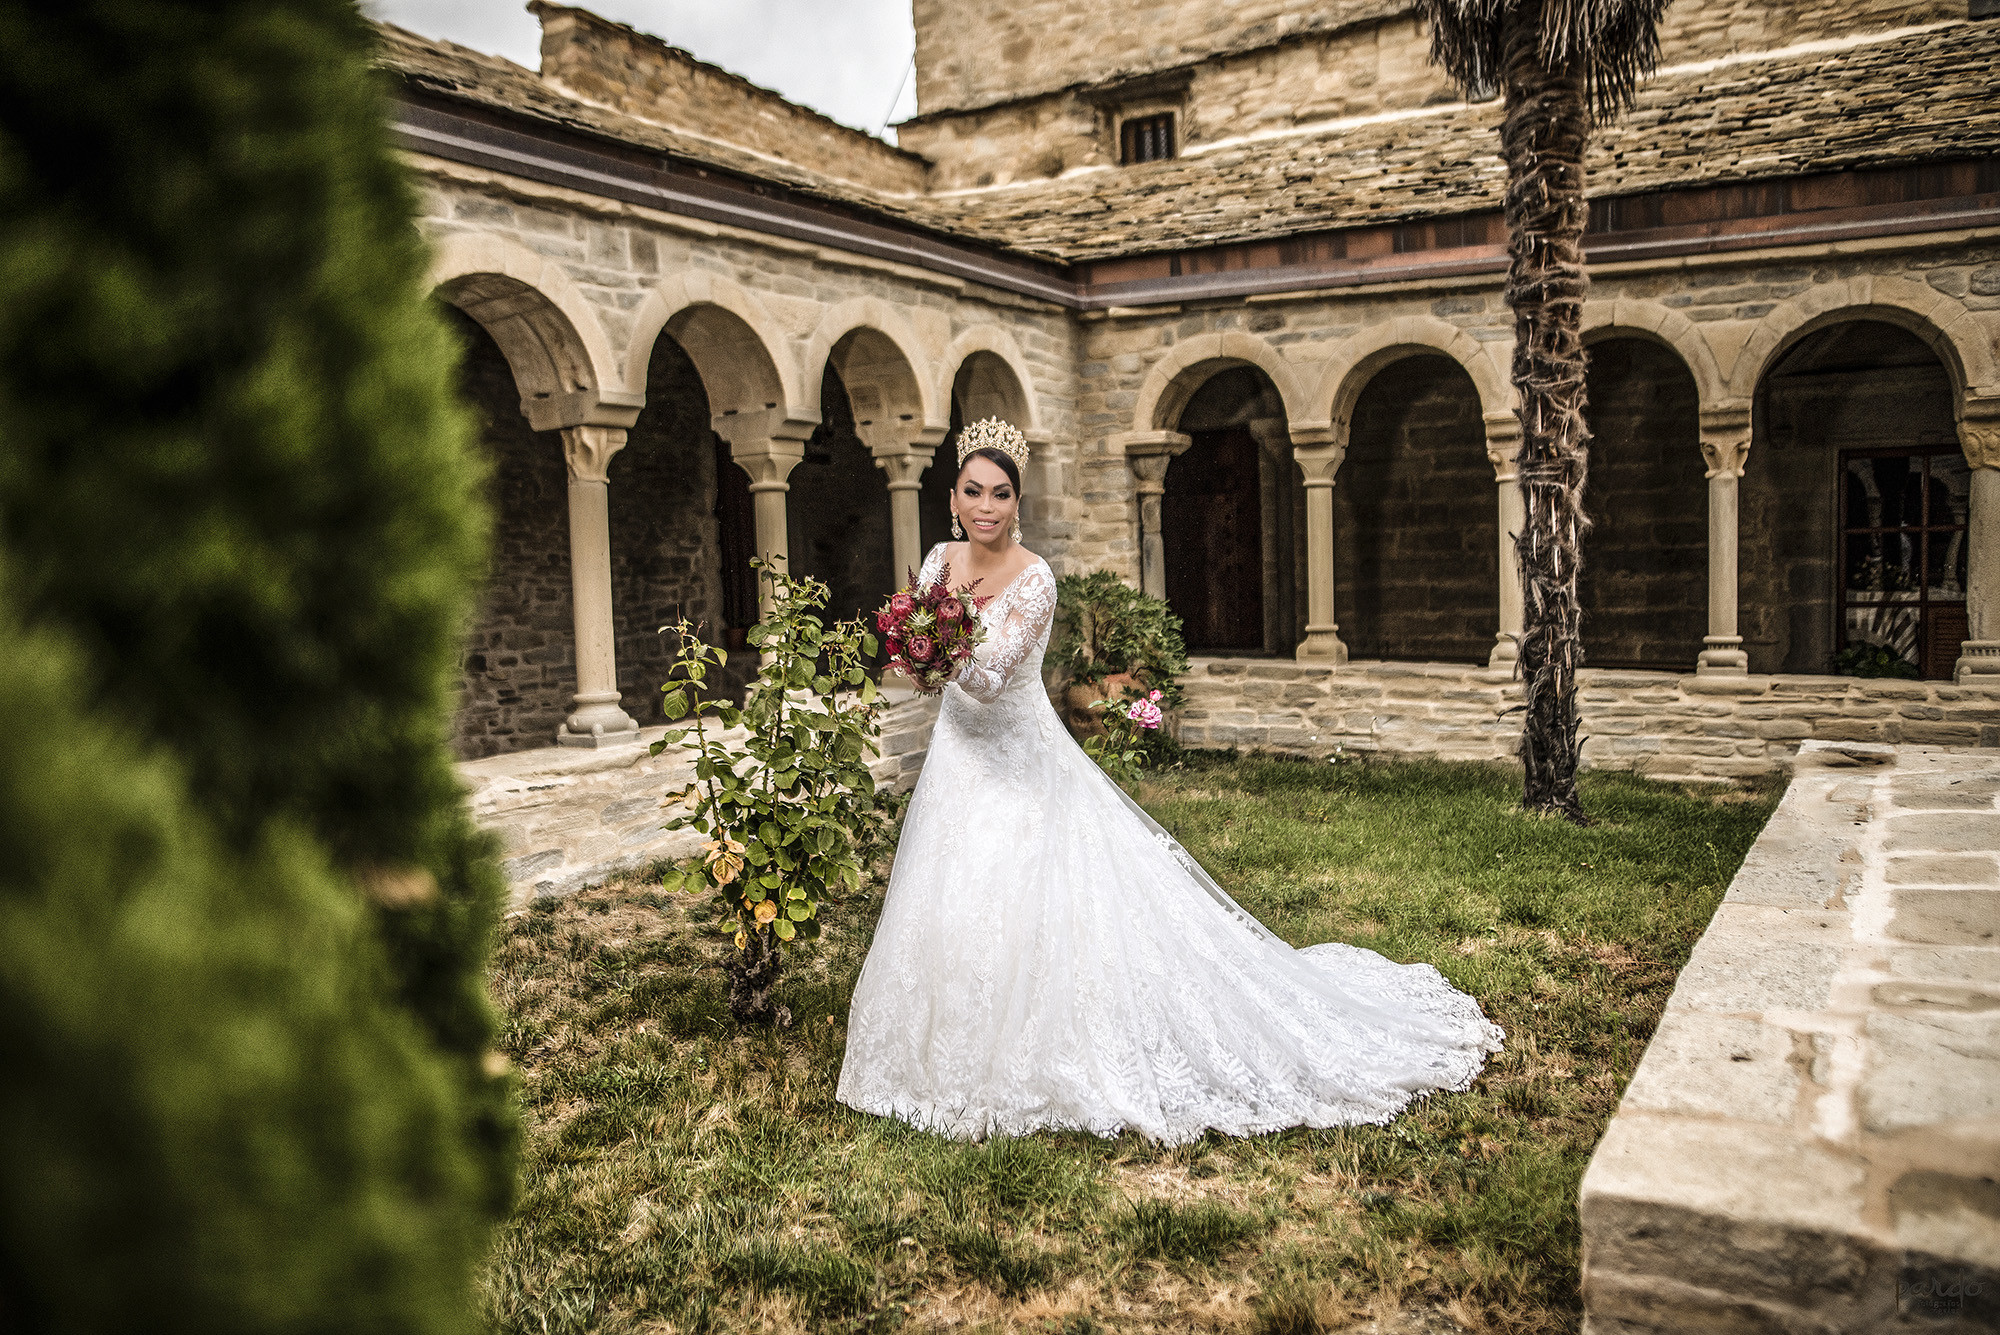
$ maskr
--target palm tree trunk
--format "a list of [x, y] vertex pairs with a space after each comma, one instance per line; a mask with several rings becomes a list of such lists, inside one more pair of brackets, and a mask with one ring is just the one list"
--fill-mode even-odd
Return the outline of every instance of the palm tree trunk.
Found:
[[1517, 319], [1512, 375], [1519, 396], [1522, 433], [1518, 473], [1526, 521], [1517, 542], [1524, 599], [1524, 627], [1518, 658], [1525, 683], [1525, 718], [1520, 754], [1525, 768], [1524, 805], [1530, 811], [1562, 815], [1584, 823], [1576, 789], [1579, 748], [1575, 673], [1582, 660], [1577, 582], [1581, 539], [1588, 527], [1582, 506], [1589, 443], [1580, 323], [1587, 282], [1581, 246], [1587, 215], [1583, 161], [1592, 121], [1580, 72], [1548, 69], [1539, 48], [1540, 4], [1514, 6], [1503, 33], [1505, 116], [1501, 140], [1509, 174], [1505, 210], [1511, 260], [1505, 296]]

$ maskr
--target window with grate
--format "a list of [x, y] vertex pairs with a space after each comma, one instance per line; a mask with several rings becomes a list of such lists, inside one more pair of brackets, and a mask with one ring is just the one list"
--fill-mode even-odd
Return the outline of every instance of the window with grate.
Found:
[[1174, 115], [1170, 112], [1125, 120], [1121, 127], [1121, 163], [1128, 164], [1165, 160], [1175, 156]]

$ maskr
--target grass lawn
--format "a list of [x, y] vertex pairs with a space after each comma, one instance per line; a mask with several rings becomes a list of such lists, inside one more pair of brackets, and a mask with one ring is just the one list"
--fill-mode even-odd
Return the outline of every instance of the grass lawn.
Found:
[[504, 1047], [520, 1068], [526, 1129], [521, 1199], [483, 1281], [490, 1323], [502, 1332], [639, 1331], [1238, 1331], [1304, 1335], [1372, 1318], [1384, 1330], [1567, 1331], [1579, 1326], [1576, 1185], [1688, 953], [1777, 797], [1777, 786], [1711, 791], [1593, 773], [1583, 783], [1589, 829], [1517, 813], [1518, 780], [1500, 768], [1425, 763], [1331, 764], [1199, 755], [1145, 783], [1140, 799], [1243, 904], [1295, 945], [1338, 938], [1437, 966], [1506, 1029], [1509, 1043], [1470, 1092], [1423, 1100], [1391, 1126], [1207, 1140], [1174, 1150], [1072, 1133], [958, 1144], [847, 1110], [833, 1101], [849, 996], [879, 909], [879, 889], [827, 907], [820, 945], [796, 955], [782, 997], [801, 1022], [787, 1032], [740, 1034], [728, 1019], [719, 959], [732, 947], [709, 924], [706, 905], [632, 881], [542, 904], [511, 920], [494, 958], [493, 991], [506, 1016]]

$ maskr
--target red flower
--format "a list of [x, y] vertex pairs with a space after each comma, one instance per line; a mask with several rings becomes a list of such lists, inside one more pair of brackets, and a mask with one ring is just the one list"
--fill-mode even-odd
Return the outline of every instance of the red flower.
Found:
[[937, 615], [941, 622], [954, 623], [963, 619], [965, 612], [963, 604], [956, 597], [948, 597], [938, 604]]
[[930, 635], [918, 634], [908, 642], [908, 655], [915, 663], [926, 664], [932, 660], [936, 647]]
[[890, 615], [886, 609], [876, 614], [876, 624], [880, 633], [889, 634], [898, 623]]
[[890, 615], [898, 620], [908, 617], [916, 608], [916, 600], [909, 594], [905, 592], [898, 592], [890, 598], [887, 609]]

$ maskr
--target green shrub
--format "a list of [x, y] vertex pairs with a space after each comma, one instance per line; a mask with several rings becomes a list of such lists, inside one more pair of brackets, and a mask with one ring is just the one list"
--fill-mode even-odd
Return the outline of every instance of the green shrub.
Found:
[[1084, 575], [1069, 575], [1058, 578], [1058, 606], [1046, 661], [1073, 682], [1094, 683], [1112, 674], [1135, 673], [1165, 692], [1169, 706], [1179, 703], [1178, 677], [1189, 669], [1181, 622], [1165, 601], [1128, 586], [1112, 572], [1099, 571]]
[[1846, 647], [1831, 657], [1830, 666], [1834, 674], [1868, 678], [1916, 679], [1920, 676], [1919, 667], [1891, 645], [1872, 642], [1864, 642]]
[[50, 1331], [442, 1331], [468, 1328], [470, 1272], [511, 1189], [513, 1124], [506, 1079], [492, 1073], [481, 968], [501, 889], [444, 751], [450, 665], [482, 557], [484, 523], [465, 419], [450, 397], [452, 348], [422, 289], [423, 258], [367, 56], [367, 26], [340, 0], [42, 5], [0, 3], [0, 552], [0, 782], [0, 1007], [8, 1017], [0, 1053], [0, 1327]]
[[854, 619], [827, 627], [820, 616], [829, 592], [820, 581], [792, 577], [757, 560], [751, 563], [771, 586], [769, 607], [747, 637], [764, 659], [741, 708], [703, 695], [710, 675], [726, 667], [726, 651], [702, 643], [685, 617], [675, 626], [679, 646], [662, 707], [668, 721], [691, 720], [653, 743], [653, 755], [693, 734], [698, 755], [694, 779], [680, 795], [666, 829], [691, 827], [708, 836], [699, 862], [665, 875], [666, 890], [715, 891], [723, 908], [721, 929], [733, 935], [737, 953], [729, 959], [731, 1013], [741, 1023], [790, 1025], [790, 1011], [770, 999], [781, 968], [780, 944], [817, 938], [821, 900], [859, 887], [868, 851], [881, 842], [894, 805], [875, 789], [867, 754], [879, 744], [881, 703], [864, 664], [876, 653], [876, 638]]

